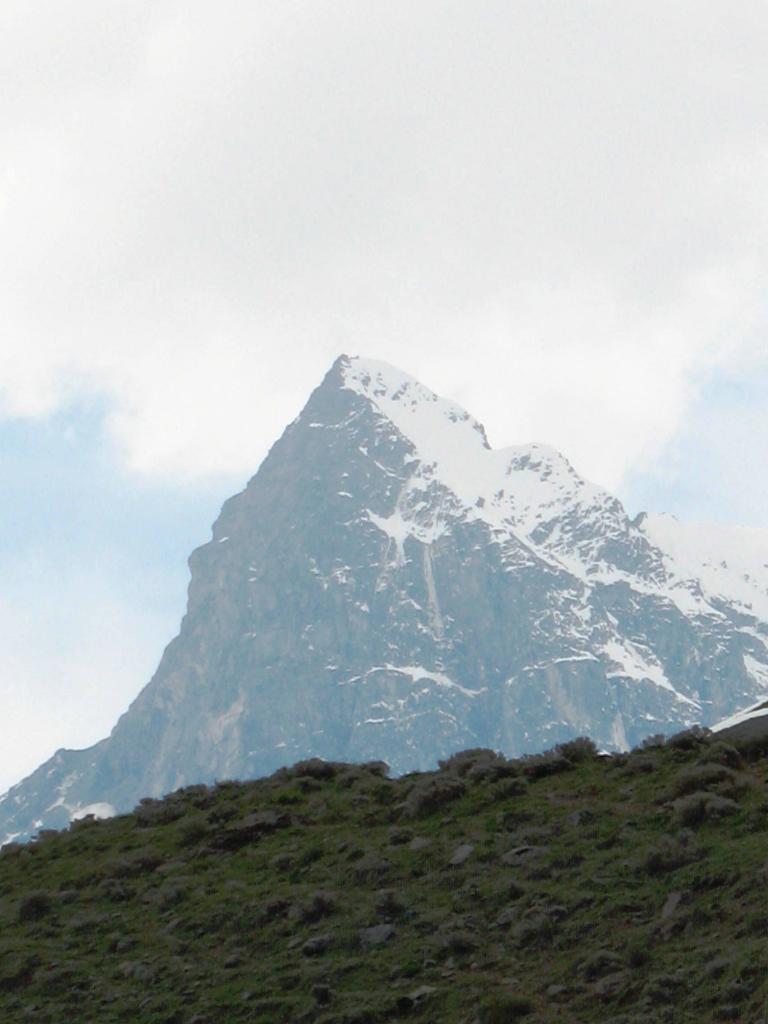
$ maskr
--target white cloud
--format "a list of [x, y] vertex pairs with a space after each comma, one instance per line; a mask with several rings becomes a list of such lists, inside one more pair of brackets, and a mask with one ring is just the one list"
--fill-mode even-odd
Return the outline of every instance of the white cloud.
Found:
[[[130, 469], [170, 481], [249, 475], [340, 351], [359, 352], [390, 360], [476, 413], [496, 445], [539, 439], [559, 447], [594, 480], [639, 494], [638, 473], [660, 482], [707, 474], [690, 485], [698, 502], [713, 480], [732, 496], [727, 512], [751, 522], [750, 506], [764, 507], [755, 466], [768, 446], [768, 422], [757, 399], [744, 414], [712, 386], [720, 374], [758, 380], [766, 368], [764, 290], [768, 217], [768, 10], [763, 3], [535, 0], [419, 0], [232, 1], [217, 7], [202, 0], [81, 0], [76, 4], [4, 0], [0, 17], [0, 417], [43, 417], [87, 393], [104, 397], [107, 429]], [[23, 563], [3, 566], [0, 631], [4, 734], [0, 791], [62, 744], [85, 745], [102, 737], [149, 674], [177, 621], [124, 589], [114, 565], [88, 569], [88, 538], [77, 539], [68, 572], [36, 563], [30, 536]]]
[[132, 468], [182, 478], [221, 472], [250, 472], [339, 351], [363, 351], [395, 362], [473, 408], [499, 444], [537, 437], [562, 447], [582, 470], [609, 486], [658, 450], [683, 421], [699, 375], [743, 349], [755, 353], [759, 283], [765, 276], [768, 73], [763, 56], [768, 16], [762, 4], [695, 4], [449, 3], [230, 3], [221, 12], [202, 2], [80, 4], [76, 13], [56, 5], [7, 4], [0, 53], [8, 77], [1, 101], [0, 248], [3, 336], [0, 342], [0, 406], [7, 415], [45, 415], [83, 388], [105, 394], [113, 411], [108, 423]]

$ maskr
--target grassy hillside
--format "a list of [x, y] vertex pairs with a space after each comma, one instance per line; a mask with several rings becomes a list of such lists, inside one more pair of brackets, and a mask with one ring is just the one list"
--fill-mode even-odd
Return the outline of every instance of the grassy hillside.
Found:
[[381, 765], [353, 766], [306, 762], [261, 781], [188, 788], [108, 822], [84, 821], [25, 846], [7, 846], [0, 856], [0, 1020], [49, 1022], [155, 1022], [164, 1024], [421, 1021], [449, 1024], [676, 1022], [737, 1021], [761, 1024], [768, 1018], [768, 842], [767, 759], [693, 733], [630, 754], [598, 758], [586, 740], [534, 758], [509, 762], [484, 750], [456, 755], [437, 772], [388, 780]]

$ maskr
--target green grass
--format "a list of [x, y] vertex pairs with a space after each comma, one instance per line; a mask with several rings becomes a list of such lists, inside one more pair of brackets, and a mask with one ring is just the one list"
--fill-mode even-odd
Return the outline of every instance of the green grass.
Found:
[[[735, 1021], [762, 1024], [768, 1003], [765, 890], [768, 883], [768, 759], [756, 756], [730, 774], [696, 770], [715, 745], [703, 739], [599, 759], [581, 744], [570, 749], [573, 759], [507, 762], [480, 752], [450, 761], [440, 772], [387, 781], [375, 767], [304, 764], [259, 781], [190, 788], [106, 822], [85, 822], [0, 854], [0, 1019], [45, 1022], [145, 1022], [149, 1024], [217, 1024], [224, 1022], [359, 1024], [403, 1020], [463, 1024], [524, 1020], [534, 1024]], [[672, 802], [691, 779], [738, 802], [738, 812], [681, 829]], [[360, 930], [383, 923], [394, 925], [395, 936], [377, 947], [360, 943]], [[458, 845], [473, 844], [472, 855], [458, 868], [447, 864]], [[329, 940], [308, 956], [304, 944], [321, 936]], [[672, 893], [682, 896], [673, 913], [662, 915]], [[429, 841], [421, 850], [410, 849], [413, 837]]]

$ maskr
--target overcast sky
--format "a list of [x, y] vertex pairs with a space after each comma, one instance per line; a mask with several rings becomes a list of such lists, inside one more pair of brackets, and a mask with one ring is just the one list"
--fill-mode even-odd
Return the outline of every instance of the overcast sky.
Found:
[[196, 2], [192, 0], [5, 0], [0, 7], [0, 538], [0, 790], [13, 783], [61, 746], [86, 745], [104, 736], [150, 675], [184, 611], [188, 551], [205, 540], [223, 499], [240, 489], [340, 351], [386, 358], [467, 407], [484, 423], [494, 446], [540, 440], [559, 447], [583, 474], [617, 492], [632, 513], [648, 507], [685, 518], [768, 526], [768, 359], [765, 288], [768, 272], [768, 10], [764, 2], [700, 0], [407, 0]]

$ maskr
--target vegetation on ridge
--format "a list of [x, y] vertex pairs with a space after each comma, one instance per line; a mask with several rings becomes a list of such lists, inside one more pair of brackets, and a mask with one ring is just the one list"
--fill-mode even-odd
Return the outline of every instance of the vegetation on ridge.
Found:
[[413, 1020], [446, 1024], [692, 1022], [728, 1020], [759, 1024], [766, 1020], [768, 1001], [766, 950], [768, 861], [768, 759], [764, 750], [740, 751], [699, 730], [625, 754], [599, 757], [589, 740], [576, 740], [544, 755], [511, 761], [483, 749], [456, 754], [435, 772], [388, 780], [385, 766], [303, 762], [263, 780], [188, 787], [159, 800], [144, 800], [132, 813], [101, 823], [88, 818], [59, 833], [44, 833], [27, 846], [9, 845], [0, 854], [0, 1018], [6, 1020], [212, 1024], [223, 1022], [354, 1024]]

